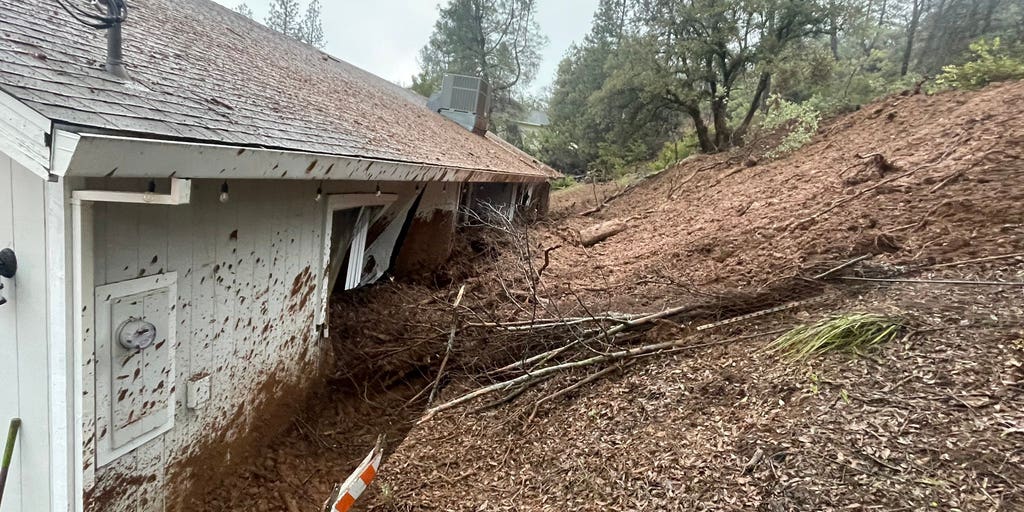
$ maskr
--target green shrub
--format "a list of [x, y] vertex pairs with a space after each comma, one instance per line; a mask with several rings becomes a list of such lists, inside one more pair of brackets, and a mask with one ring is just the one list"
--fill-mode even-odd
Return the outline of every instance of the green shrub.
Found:
[[800, 148], [809, 142], [817, 131], [821, 116], [820, 112], [808, 103], [796, 103], [788, 101], [776, 95], [771, 102], [772, 107], [761, 123], [761, 128], [767, 130], [786, 129], [787, 133], [777, 146], [768, 152], [766, 156], [773, 158], [786, 154]]
[[695, 153], [699, 150], [699, 144], [695, 132], [690, 132], [681, 139], [666, 142], [655, 160], [649, 163], [649, 167], [651, 171], [660, 171], [669, 167]]
[[634, 141], [625, 146], [608, 143], [599, 143], [598, 157], [591, 165], [587, 175], [598, 182], [614, 181], [626, 175], [636, 173], [637, 167], [650, 158], [650, 152], [644, 144], [638, 141]]
[[578, 184], [578, 183], [574, 177], [570, 175], [566, 175], [562, 177], [552, 181], [551, 186], [552, 190], [559, 190], [569, 188], [574, 186]]
[[960, 65], [950, 65], [942, 67], [943, 71], [936, 79], [936, 85], [941, 88], [971, 89], [981, 87], [993, 82], [1020, 78], [1024, 78], [1024, 60], [1011, 54], [1007, 49], [1002, 47], [1000, 39], [996, 37], [989, 43], [984, 38], [969, 45], [972, 55], [971, 60]]

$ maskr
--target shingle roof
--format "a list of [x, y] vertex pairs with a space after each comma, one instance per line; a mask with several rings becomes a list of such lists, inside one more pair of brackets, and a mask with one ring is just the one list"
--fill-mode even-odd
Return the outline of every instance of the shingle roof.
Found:
[[405, 89], [265, 27], [208, 0], [130, 0], [130, 18], [123, 28], [125, 61], [132, 80], [123, 82], [104, 72], [105, 33], [77, 24], [53, 0], [21, 0], [0, 6], [0, 88], [56, 122], [153, 137], [281, 149], [550, 177], [554, 171], [524, 154], [467, 131], [423, 106], [422, 99]]

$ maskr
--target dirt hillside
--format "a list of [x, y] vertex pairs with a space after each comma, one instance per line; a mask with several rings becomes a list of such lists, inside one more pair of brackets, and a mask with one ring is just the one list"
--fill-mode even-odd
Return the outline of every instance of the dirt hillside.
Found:
[[[212, 494], [194, 503], [194, 510], [314, 510], [330, 490], [371, 447], [378, 432], [386, 430], [391, 441], [383, 469], [362, 507], [375, 510], [1024, 510], [1024, 286], [1024, 232], [1024, 83], [1015, 81], [974, 92], [894, 96], [823, 124], [812, 144], [773, 162], [750, 150], [693, 158], [627, 189], [579, 187], [555, 194], [551, 217], [529, 227], [472, 236], [447, 270], [413, 283], [394, 282], [336, 299], [331, 326], [340, 365], [331, 385], [296, 421], [294, 428]], [[587, 317], [605, 312], [648, 313], [690, 303], [702, 305], [616, 343], [692, 342], [691, 349], [632, 360], [582, 387], [539, 402], [598, 371], [595, 367], [558, 375], [500, 403], [476, 402], [444, 412], [418, 426], [454, 324], [459, 327], [435, 405], [494, 381], [492, 370], [559, 342], [546, 332], [489, 330], [472, 324], [507, 323], [538, 316]], [[900, 316], [908, 327], [898, 340], [863, 356], [836, 353], [796, 363], [762, 351], [768, 340], [797, 324], [852, 310]], [[629, 228], [587, 249], [580, 244], [579, 231], [607, 221], [624, 222]], [[698, 331], [695, 326], [788, 304], [784, 310]], [[826, 280], [814, 277], [854, 258], [861, 260]], [[455, 316], [451, 305], [463, 284], [467, 293]], [[897, 282], [891, 280], [957, 280], [960, 284]], [[535, 283], [522, 280], [523, 269], [541, 276]]]
[[[866, 310], [910, 316], [923, 330], [866, 359], [840, 355], [796, 365], [758, 351], [770, 335], [642, 363], [543, 408], [530, 420], [536, 400], [572, 383], [574, 378], [554, 379], [506, 406], [476, 415], [460, 410], [414, 429], [387, 463], [376, 504], [380, 509], [519, 510], [750, 510], [911, 509], [1024, 510], [1024, 393], [1023, 288], [871, 284], [837, 287], [826, 301], [756, 322], [692, 337], [695, 343], [772, 331], [835, 312]], [[537, 251], [558, 245], [543, 279], [551, 287], [568, 287], [595, 311], [657, 311], [698, 291], [758, 290], [871, 252], [878, 271], [1018, 253], [1024, 250], [1024, 83], [1011, 83], [976, 92], [892, 97], [826, 124], [812, 143], [784, 160], [755, 164], [746, 153], [694, 158], [639, 185], [587, 218], [569, 211], [539, 231]], [[919, 271], [915, 278], [1024, 280], [1022, 258]], [[587, 250], [575, 242], [578, 230], [608, 220], [624, 220], [631, 228]], [[555, 201], [576, 202], [575, 212], [590, 209], [586, 189]], [[688, 336], [686, 326], [665, 326], [652, 339]], [[449, 397], [480, 384], [450, 388]]]
[[[782, 160], [751, 166], [744, 153], [693, 158], [637, 187], [599, 213], [588, 217], [566, 215], [552, 233], [566, 241], [548, 272], [586, 287], [614, 289], [617, 295], [644, 296], [652, 284], [644, 281], [662, 278], [726, 287], [760, 286], [819, 261], [839, 258], [868, 251], [887, 252], [879, 261], [921, 264], [928, 261], [948, 261], [1011, 251], [1020, 243], [1021, 167], [1024, 155], [1023, 84], [1015, 83], [991, 87], [979, 93], [895, 96], [825, 124], [811, 144]], [[572, 244], [576, 231], [590, 224], [609, 219], [625, 220], [632, 228], [589, 250]], [[881, 165], [869, 155], [879, 155], [890, 165]]]

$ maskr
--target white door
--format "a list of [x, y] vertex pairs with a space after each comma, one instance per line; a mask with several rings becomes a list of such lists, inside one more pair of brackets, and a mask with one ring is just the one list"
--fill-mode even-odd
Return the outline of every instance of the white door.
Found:
[[[5, 445], [11, 418], [20, 418], [22, 422], [14, 448], [12, 463], [0, 507], [0, 512], [35, 512], [66, 508], [69, 477], [66, 462], [69, 457], [65, 442], [54, 435], [53, 382], [60, 380], [50, 361], [52, 347], [56, 344], [51, 336], [62, 326], [50, 321], [51, 297], [59, 298], [49, 290], [50, 283], [60, 283], [62, 275], [50, 274], [50, 269], [59, 256], [47, 253], [48, 228], [62, 231], [63, 213], [59, 210], [48, 216], [48, 199], [63, 200], [58, 196], [48, 197], [61, 186], [49, 183], [0, 152], [0, 249], [12, 248], [17, 260], [17, 269], [13, 278], [0, 277], [0, 294], [6, 301], [0, 308], [0, 445]], [[60, 414], [67, 414], [61, 407]]]
[[[0, 277], [0, 283], [3, 287], [0, 291], [0, 302], [5, 302], [0, 307], [0, 391], [0, 460], [5, 447], [8, 429], [11, 419], [20, 416], [19, 383], [18, 360], [16, 356], [18, 347], [16, 309], [17, 302], [15, 280]], [[14, 247], [12, 162], [0, 152], [0, 250]], [[22, 511], [21, 496], [21, 451], [16, 443], [13, 462], [0, 505], [0, 512], [18, 512]]]

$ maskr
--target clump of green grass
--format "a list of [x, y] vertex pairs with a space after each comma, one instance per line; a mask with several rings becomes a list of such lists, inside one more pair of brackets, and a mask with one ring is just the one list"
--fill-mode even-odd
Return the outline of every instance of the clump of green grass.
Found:
[[765, 349], [771, 353], [780, 353], [794, 360], [806, 359], [812, 356], [835, 351], [862, 353], [874, 347], [892, 341], [904, 327], [899, 319], [882, 315], [863, 313], [853, 313], [831, 317], [810, 325], [801, 325], [784, 334], [769, 344]]

